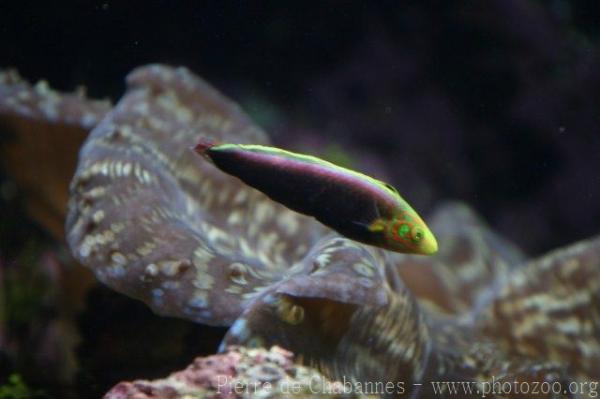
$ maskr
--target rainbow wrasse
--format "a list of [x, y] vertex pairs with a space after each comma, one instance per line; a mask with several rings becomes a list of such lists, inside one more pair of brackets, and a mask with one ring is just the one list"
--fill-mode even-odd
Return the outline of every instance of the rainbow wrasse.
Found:
[[436, 239], [423, 220], [392, 186], [356, 171], [341, 167], [316, 157], [292, 152], [269, 146], [241, 144], [223, 144], [202, 140], [195, 148], [196, 152], [210, 160], [216, 167], [264, 193], [272, 199], [299, 213], [311, 216], [344, 236], [363, 243], [380, 247], [397, 252], [419, 254], [434, 254], [438, 248]]

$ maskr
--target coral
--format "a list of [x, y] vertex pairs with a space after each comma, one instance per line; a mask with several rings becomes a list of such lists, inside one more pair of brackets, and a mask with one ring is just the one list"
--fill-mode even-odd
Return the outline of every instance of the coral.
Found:
[[595, 238], [553, 252], [514, 271], [509, 280], [502, 286], [497, 295], [479, 316], [478, 324], [485, 334], [493, 337], [506, 350], [535, 358], [547, 358], [570, 365], [571, 371], [581, 379], [597, 379], [600, 375], [600, 281], [598, 269], [600, 264], [600, 238]]
[[232, 347], [223, 353], [203, 358], [196, 358], [193, 363], [184, 370], [172, 374], [164, 379], [152, 381], [137, 380], [118, 384], [105, 395], [105, 399], [146, 398], [163, 399], [197, 397], [226, 398], [239, 398], [258, 397], [281, 398], [292, 396], [301, 398], [318, 397], [326, 398], [363, 397], [349, 392], [345, 393], [342, 382], [332, 382], [316, 371], [293, 363], [292, 353], [275, 346], [270, 349], [250, 349], [242, 347]]
[[93, 269], [99, 279], [113, 288], [146, 302], [158, 313], [184, 317], [204, 323], [219, 325], [231, 324], [246, 305], [260, 293], [260, 287], [277, 279], [306, 253], [323, 231], [315, 222], [277, 205], [233, 178], [225, 175], [198, 157], [190, 148], [201, 135], [229, 141], [264, 143], [267, 137], [232, 103], [185, 70], [152, 66], [136, 70], [127, 78], [132, 89], [97, 128], [93, 130], [80, 153], [80, 162], [72, 184], [70, 210], [67, 222], [68, 241], [76, 258]]
[[[193, 154], [190, 148], [200, 136], [229, 142], [266, 143], [266, 137], [238, 107], [185, 69], [155, 65], [137, 69], [128, 77], [129, 91], [91, 133], [80, 153], [80, 160], [72, 186], [67, 227], [69, 244], [74, 255], [109, 287], [145, 302], [156, 312], [214, 325], [232, 325], [222, 345], [266, 346], [280, 345], [296, 353], [300, 361], [315, 366], [330, 379], [347, 377], [357, 381], [405, 381], [412, 389], [412, 383], [437, 378], [455, 378], [482, 383], [494, 378], [509, 381], [565, 381], [569, 378], [597, 378], [598, 338], [597, 298], [600, 276], [599, 239], [587, 241], [521, 266], [523, 255], [512, 245], [496, 236], [462, 205], [442, 205], [430, 224], [440, 241], [439, 257], [417, 258], [368, 247], [332, 234], [312, 219], [295, 214], [220, 172]], [[528, 341], [545, 327], [553, 332], [540, 340], [540, 347], [532, 347]], [[539, 299], [542, 288], [549, 305]]]
[[[13, 70], [0, 71], [0, 209], [0, 376], [16, 370], [33, 384], [49, 384], [56, 389], [72, 382], [78, 369], [75, 351], [79, 338], [75, 318], [82, 309], [85, 295], [89, 287], [95, 283], [93, 276], [88, 270], [77, 266], [73, 260], [57, 242], [64, 243], [64, 218], [66, 213], [69, 183], [76, 164], [77, 152], [89, 131], [110, 109], [110, 102], [87, 99], [82, 88], [75, 93], [61, 93], [51, 89], [45, 80], [31, 86]], [[47, 234], [28, 222], [23, 211], [23, 204], [31, 217], [52, 234], [55, 241], [50, 240]]]
[[60, 93], [51, 89], [46, 81], [40, 81], [32, 86], [20, 77], [15, 70], [0, 71], [0, 137], [2, 144], [0, 162], [1, 166], [17, 183], [27, 195], [25, 199], [29, 213], [41, 224], [52, 233], [58, 241], [64, 241], [64, 216], [66, 212], [68, 196], [68, 185], [76, 164], [77, 152], [91, 128], [95, 126], [111, 107], [110, 102], [87, 99], [83, 87], [74, 93]]
[[86, 129], [92, 129], [109, 110], [111, 106], [110, 101], [91, 100], [87, 98], [83, 87], [79, 88], [76, 93], [68, 94], [58, 92], [50, 88], [48, 82], [41, 80], [32, 86], [20, 77], [16, 70], [10, 70], [0, 71], [0, 114], [12, 114], [27, 118], [77, 126]]

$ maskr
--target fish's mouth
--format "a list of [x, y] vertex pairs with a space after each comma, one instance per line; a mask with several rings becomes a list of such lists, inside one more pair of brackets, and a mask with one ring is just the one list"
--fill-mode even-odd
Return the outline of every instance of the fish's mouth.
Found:
[[427, 230], [425, 234], [424, 238], [419, 247], [419, 253], [425, 255], [431, 255], [436, 253], [439, 249], [437, 241], [434, 235], [431, 231]]

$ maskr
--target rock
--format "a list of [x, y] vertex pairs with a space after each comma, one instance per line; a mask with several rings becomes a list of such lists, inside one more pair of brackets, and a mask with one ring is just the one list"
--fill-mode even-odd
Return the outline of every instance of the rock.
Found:
[[242, 347], [232, 347], [223, 353], [203, 358], [196, 358], [192, 364], [183, 370], [172, 374], [167, 378], [153, 381], [141, 380], [120, 383], [114, 387], [105, 395], [104, 399], [164, 399], [187, 398], [245, 398], [256, 397], [283, 398], [291, 396], [302, 398], [357, 398], [366, 396], [358, 394], [344, 393], [344, 385], [340, 382], [332, 382], [315, 370], [294, 364], [292, 353], [275, 346], [270, 349], [250, 349]]

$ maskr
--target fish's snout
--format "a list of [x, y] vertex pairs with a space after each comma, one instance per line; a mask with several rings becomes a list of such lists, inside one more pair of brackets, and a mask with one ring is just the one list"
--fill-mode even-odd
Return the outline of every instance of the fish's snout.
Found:
[[420, 249], [422, 254], [429, 255], [436, 253], [438, 250], [438, 244], [436, 239], [433, 233], [427, 228], [425, 232], [424, 238], [421, 244]]

